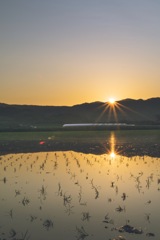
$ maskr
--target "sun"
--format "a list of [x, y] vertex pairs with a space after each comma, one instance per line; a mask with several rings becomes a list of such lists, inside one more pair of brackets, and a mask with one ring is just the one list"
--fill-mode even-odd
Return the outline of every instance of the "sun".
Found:
[[116, 101], [115, 100], [114, 98], [109, 98], [108, 102], [113, 105], [114, 105]]

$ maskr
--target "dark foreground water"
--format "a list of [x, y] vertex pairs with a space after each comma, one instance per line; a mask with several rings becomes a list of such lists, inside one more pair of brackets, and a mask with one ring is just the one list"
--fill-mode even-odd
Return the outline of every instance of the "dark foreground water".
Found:
[[145, 155], [141, 156], [125, 156], [115, 151], [115, 137], [113, 133], [110, 140], [110, 151], [102, 154], [96, 155], [92, 153], [86, 153], [71, 151], [57, 151], [30, 153], [7, 154], [0, 156], [0, 239], [23, 240], [65, 240], [84, 239], [88, 240], [131, 239], [153, 239], [160, 240], [160, 212], [159, 208], [160, 198], [160, 158]]

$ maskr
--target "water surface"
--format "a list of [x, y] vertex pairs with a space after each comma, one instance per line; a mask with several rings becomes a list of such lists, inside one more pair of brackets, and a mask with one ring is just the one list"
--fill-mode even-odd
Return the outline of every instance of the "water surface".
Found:
[[[122, 155], [116, 151], [116, 139], [114, 133], [109, 140], [110, 144], [110, 151], [98, 155], [91, 153], [76, 152], [71, 150], [65, 151], [8, 154], [0, 156], [0, 207], [1, 211], [0, 220], [0, 239], [28, 239], [33, 240], [37, 239], [41, 240], [45, 239], [50, 240], [83, 239], [94, 240], [113, 239], [122, 236], [126, 239], [145, 239], [149, 236], [155, 239], [159, 239], [159, 226], [160, 218], [159, 211], [160, 189], [160, 158], [145, 155], [139, 156], [126, 156]], [[129, 226], [136, 230], [131, 233], [121, 226]]]

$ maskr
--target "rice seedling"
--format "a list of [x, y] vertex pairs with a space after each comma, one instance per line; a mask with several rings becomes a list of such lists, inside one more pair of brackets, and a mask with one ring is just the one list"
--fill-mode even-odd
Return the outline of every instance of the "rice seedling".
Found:
[[29, 204], [30, 202], [30, 200], [28, 198], [24, 197], [22, 201], [23, 206], [25, 206]]
[[65, 213], [69, 214], [68, 215], [68, 216], [74, 213], [73, 210], [74, 206], [68, 205], [66, 206], [65, 207]]
[[30, 218], [30, 222], [32, 222], [36, 220], [38, 218], [35, 216], [31, 215]]
[[47, 189], [48, 188], [43, 186], [45, 185], [42, 185], [39, 191], [40, 193], [40, 199], [42, 200], [46, 200], [47, 192], [46, 188]]
[[76, 227], [77, 234], [76, 239], [78, 240], [82, 240], [89, 236], [89, 235], [85, 230], [83, 226], [81, 226], [81, 228]]
[[51, 229], [49, 228], [53, 228], [53, 222], [50, 220], [48, 219], [43, 222], [43, 226], [47, 231]]
[[121, 197], [123, 201], [125, 201], [127, 197], [126, 193], [123, 193]]
[[91, 183], [92, 189], [94, 189], [95, 193], [95, 199], [99, 198], [99, 193], [98, 188], [100, 187], [96, 187], [93, 183], [93, 178], [90, 183]]
[[71, 195], [68, 195], [68, 197], [65, 193], [63, 196], [63, 203], [65, 207], [68, 203], [68, 205], [71, 204], [72, 199]]
[[90, 212], [82, 212], [82, 221], [89, 221], [91, 217], [89, 213]]
[[21, 194], [21, 191], [19, 190], [15, 190], [15, 197]]
[[121, 208], [123, 207], [119, 206], [115, 209], [117, 212], [124, 212], [125, 211], [125, 207]]

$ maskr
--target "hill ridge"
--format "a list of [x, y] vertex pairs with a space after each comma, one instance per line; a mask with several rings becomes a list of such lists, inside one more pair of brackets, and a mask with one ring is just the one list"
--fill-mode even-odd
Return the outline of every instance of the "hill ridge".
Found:
[[[100, 101], [96, 100], [98, 101], [91, 102], [87, 102], [76, 104], [69, 106], [71, 105], [67, 106], [69, 105], [38, 105], [32, 104], [34, 105], [30, 104], [12, 104], [0, 102], [0, 106], [4, 105], [5, 107], [5, 105], [10, 106], [27, 106], [42, 107], [72, 107], [81, 105], [99, 103], [104, 103], [104, 104], [108, 102], [106, 101], [107, 102]], [[144, 101], [160, 100], [160, 97], [151, 97], [153, 98], [141, 99], [141, 98], [139, 99], [127, 98], [119, 100], [116, 100], [116, 102], [129, 101], [142, 101], [146, 102]]]
[[25, 129], [36, 129], [43, 128], [52, 129], [57, 126], [60, 127], [66, 123], [105, 123], [112, 122], [142, 124], [160, 124], [160, 98], [158, 97], [156, 98], [151, 98], [144, 100], [126, 99], [117, 101], [114, 107], [108, 103], [97, 101], [89, 103], [84, 103], [71, 106], [48, 106], [30, 105], [26, 105], [8, 104], [0, 103], [0, 130]]

